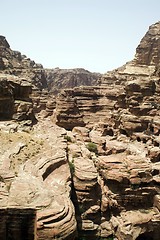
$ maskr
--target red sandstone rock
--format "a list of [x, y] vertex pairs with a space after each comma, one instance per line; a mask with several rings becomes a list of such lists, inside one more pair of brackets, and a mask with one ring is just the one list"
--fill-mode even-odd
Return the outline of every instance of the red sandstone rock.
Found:
[[[88, 239], [94, 239], [100, 237], [106, 238], [113, 236], [119, 240], [132, 240], [150, 238], [159, 240], [160, 230], [159, 194], [160, 172], [159, 151], [160, 141], [159, 102], [160, 86], [159, 49], [160, 21], [151, 27], [137, 48], [134, 60], [117, 69], [102, 76], [97, 86], [78, 87], [62, 91], [57, 98], [52, 98], [52, 94], [48, 95], [45, 73], [42, 67], [36, 64], [19, 53], [11, 50], [4, 37], [0, 37], [0, 56], [1, 82], [0, 86], [1, 102], [1, 113], [15, 121], [0, 121], [1, 152], [0, 169], [0, 197], [1, 215], [0, 234], [3, 235], [7, 221], [7, 208], [31, 209], [37, 212], [36, 226], [37, 234], [37, 239], [43, 240], [56, 238], [68, 240], [75, 239], [77, 229], [80, 236], [87, 235]], [[32, 108], [37, 114], [38, 123], [31, 128], [30, 124]], [[30, 88], [28, 83], [32, 84], [33, 95], [32, 93], [33, 106], [29, 99]], [[96, 151], [87, 147], [89, 142], [96, 146]], [[9, 103], [9, 112], [5, 107], [5, 103]], [[52, 118], [59, 126], [67, 129], [60, 128], [53, 123]], [[31, 220], [32, 230], [34, 225], [32, 215]], [[17, 230], [19, 225], [15, 225], [14, 234]], [[23, 119], [23, 115], [27, 121], [17, 121]], [[4, 82], [4, 74], [7, 78]]]

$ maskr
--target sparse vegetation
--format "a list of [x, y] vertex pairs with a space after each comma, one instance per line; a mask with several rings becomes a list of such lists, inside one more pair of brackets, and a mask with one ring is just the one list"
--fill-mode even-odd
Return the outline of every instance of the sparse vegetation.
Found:
[[71, 175], [73, 175], [75, 171], [75, 167], [73, 159], [72, 161], [69, 161], [69, 164]]
[[89, 142], [86, 146], [89, 151], [91, 152], [98, 153], [97, 146], [95, 143], [91, 142]]
[[66, 136], [65, 134], [64, 139], [68, 141], [66, 142], [72, 142], [71, 137], [67, 135]]
[[81, 202], [78, 207], [79, 207], [79, 212], [81, 215], [84, 211], [85, 213], [85, 209], [83, 204]]
[[74, 158], [72, 159], [79, 157], [80, 155], [80, 153], [76, 152], [78, 153], [74, 153], [72, 157]]
[[114, 236], [110, 236], [112, 237], [109, 237], [105, 240], [114, 240]]
[[131, 189], [134, 190], [139, 189], [140, 188], [140, 184], [131, 184]]

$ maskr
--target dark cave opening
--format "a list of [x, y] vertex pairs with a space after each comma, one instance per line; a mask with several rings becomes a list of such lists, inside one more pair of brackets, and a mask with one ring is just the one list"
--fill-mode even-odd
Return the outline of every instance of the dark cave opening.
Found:
[[125, 129], [120, 129], [120, 133], [127, 136], [128, 138], [129, 136], [129, 135]]
[[12, 118], [13, 110], [13, 102], [9, 99], [4, 99], [0, 101], [0, 120], [10, 120]]
[[36, 210], [34, 209], [28, 208], [30, 209], [22, 209], [11, 208], [7, 209], [0, 209], [0, 214], [1, 218], [0, 223], [0, 239], [3, 240], [34, 240], [35, 238], [35, 232], [36, 214]]

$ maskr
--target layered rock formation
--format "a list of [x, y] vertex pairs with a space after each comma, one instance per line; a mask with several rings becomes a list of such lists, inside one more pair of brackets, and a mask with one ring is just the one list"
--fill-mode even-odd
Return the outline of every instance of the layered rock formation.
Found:
[[[117, 124], [117, 122], [114, 118], [121, 118], [126, 114], [120, 111], [126, 112], [128, 118], [134, 116], [134, 126], [144, 131], [147, 126], [147, 120], [143, 120], [146, 115], [149, 119], [151, 115], [155, 118], [159, 115], [159, 72], [159, 63], [160, 59], [159, 52], [159, 27], [160, 23], [159, 22], [154, 25], [152, 25], [141, 42], [136, 51], [135, 59], [118, 69], [104, 74], [99, 82], [99, 86], [94, 87], [84, 87], [65, 90], [61, 93], [57, 100], [57, 124], [66, 128], [73, 128], [74, 126], [78, 126], [94, 123], [98, 120], [107, 121], [111, 121]], [[140, 117], [143, 119], [135, 119]], [[78, 117], [79, 123], [77, 120]], [[126, 118], [125, 122], [127, 122]]]
[[84, 85], [96, 85], [99, 78], [102, 75], [97, 73], [92, 73], [86, 70], [82, 69], [58, 69], [60, 68], [52, 69], [44, 69], [42, 65], [34, 62], [34, 61], [17, 51], [13, 51], [4, 36], [0, 36], [0, 74], [7, 74], [6, 79], [16, 77], [21, 79], [18, 81], [24, 81], [32, 86], [32, 93], [31, 98], [33, 102], [33, 107], [35, 114], [42, 110], [46, 110], [46, 116], [51, 115], [55, 107], [55, 102], [54, 95], [60, 92], [60, 90], [67, 88]]
[[[30, 90], [27, 94], [30, 94], [30, 103], [32, 99], [33, 107], [32, 105], [33, 110], [35, 113], [40, 111], [41, 110], [46, 108], [46, 104], [48, 100], [45, 96], [45, 93], [48, 92], [47, 82], [45, 72], [42, 65], [40, 64], [36, 64], [35, 62], [28, 58], [24, 55], [17, 51], [13, 51], [4, 36], [0, 36], [0, 72], [1, 78], [5, 79], [6, 80], [12, 81], [12, 86], [14, 82], [22, 86], [30, 86]], [[25, 93], [24, 95], [21, 90], [20, 96], [26, 98]], [[31, 94], [31, 89], [32, 91], [32, 96]], [[19, 92], [16, 94], [19, 95]], [[17, 109], [17, 105], [16, 103], [16, 107]], [[26, 97], [28, 98], [29, 95]]]
[[[71, 184], [70, 172], [66, 152], [66, 142], [64, 138], [65, 131], [54, 125], [54, 127], [50, 121], [36, 124], [32, 130], [25, 131], [19, 128], [19, 124], [10, 121], [6, 127], [6, 122], [1, 122], [0, 127], [1, 142], [0, 183], [0, 209], [13, 209], [12, 214], [13, 215], [12, 219], [18, 218], [13, 210], [18, 208], [20, 212], [27, 211], [27, 209], [33, 209], [36, 215], [31, 223], [30, 228], [35, 229], [34, 238], [26, 238], [29, 239], [53, 239], [56, 237], [60, 239], [74, 239], [76, 234], [76, 223], [74, 207], [70, 198]], [[23, 228], [18, 231], [22, 233], [20, 238], [16, 229], [7, 225], [9, 220], [5, 220], [7, 215], [4, 215], [4, 219], [2, 215], [1, 220], [5, 229], [9, 229], [16, 239], [25, 239], [25, 235], [22, 238]], [[18, 222], [17, 226], [22, 226]]]
[[[160, 21], [150, 27], [137, 49], [134, 60], [115, 70], [103, 75], [96, 86], [77, 86], [97, 82], [97, 74], [90, 77], [90, 73], [82, 69], [65, 71], [57, 69], [45, 71], [42, 66], [35, 63], [18, 52], [12, 51], [4, 37], [0, 37], [0, 129], [1, 143], [0, 150], [1, 154], [0, 165], [0, 239], [9, 240], [11, 236], [18, 240], [23, 239], [35, 239], [39, 240], [50, 239], [78, 240], [92, 239], [139, 240], [146, 239], [159, 240], [160, 232], [160, 127], [160, 72], [159, 68], [160, 58]], [[65, 89], [55, 98], [56, 88], [70, 86], [70, 89]]]
[[47, 87], [46, 77], [45, 76], [45, 72], [41, 64], [36, 64], [35, 62], [28, 58], [24, 55], [17, 51], [13, 51], [10, 47], [9, 43], [7, 41], [4, 36], [0, 36], [0, 72], [7, 74], [9, 74], [21, 77], [24, 79], [26, 78], [29, 82], [31, 82], [33, 88], [37, 88], [41, 90]]
[[54, 107], [49, 97], [48, 92], [45, 71], [42, 66], [37, 64], [16, 51], [12, 51], [8, 43], [2, 35], [0, 38], [0, 102], [0, 125], [1, 145], [0, 150], [1, 154], [0, 167], [0, 202], [1, 214], [0, 239], [29, 239], [52, 239], [56, 238], [65, 239], [74, 239], [76, 234], [76, 223], [74, 207], [70, 199], [71, 183], [70, 172], [66, 152], [65, 131], [54, 126], [51, 122], [47, 120], [42, 123], [36, 119], [35, 113], [45, 109], [49, 114]]
[[80, 86], [88, 86], [97, 85], [98, 80], [101, 76], [101, 74], [97, 73], [92, 73], [86, 70], [81, 68], [73, 69], [62, 69], [56, 68], [54, 69], [46, 69], [46, 74], [48, 85], [49, 91], [54, 94], [56, 94], [60, 92], [60, 90], [68, 88], [72, 88]]
[[[155, 147], [152, 143], [145, 143], [133, 140], [123, 134], [114, 135], [101, 123], [96, 126], [91, 130], [85, 127], [75, 127], [70, 135], [71, 139], [71, 143], [69, 143], [69, 160], [74, 165], [73, 182], [74, 186], [73, 201], [76, 207], [77, 219], [79, 230], [79, 234], [87, 239], [98, 239], [98, 235], [105, 238], [110, 237], [116, 239], [138, 239], [138, 236], [145, 234], [146, 236], [152, 234], [153, 239], [159, 239], [159, 221], [160, 217], [159, 208], [159, 157], [153, 162], [150, 153], [151, 150], [155, 158], [160, 152], [159, 147]], [[91, 142], [93, 146], [97, 146], [97, 150], [89, 147]]]
[[0, 119], [3, 120], [9, 120], [13, 119], [18, 121], [25, 120], [30, 120], [31, 124], [35, 121], [35, 117], [33, 111], [33, 106], [32, 101], [30, 97], [30, 94], [33, 86], [24, 79], [7, 74], [1, 74], [0, 72]]
[[[118, 239], [153, 239], [158, 240], [160, 235], [159, 226], [160, 222], [159, 203], [160, 150], [160, 141], [159, 137], [160, 129], [160, 83], [159, 74], [160, 52], [160, 22], [151, 26], [136, 51], [135, 59], [120, 68], [106, 74], [101, 77], [100, 86], [75, 88], [71, 90], [65, 90], [57, 97], [56, 120], [58, 125], [72, 131], [72, 138], [75, 146], [70, 144], [70, 161], [74, 163], [74, 171], [73, 182], [75, 190], [74, 197], [77, 208], [77, 218], [79, 229], [79, 233], [87, 239], [96, 239], [96, 236], [107, 237]], [[90, 155], [87, 151], [87, 146], [88, 142], [96, 144], [97, 148], [97, 152]]]

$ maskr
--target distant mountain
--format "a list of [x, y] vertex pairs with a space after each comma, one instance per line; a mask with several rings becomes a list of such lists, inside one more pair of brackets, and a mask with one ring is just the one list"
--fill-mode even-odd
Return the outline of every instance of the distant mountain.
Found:
[[98, 81], [98, 80], [101, 76], [101, 74], [99, 73], [95, 73], [89, 72], [89, 71], [82, 68], [68, 69], [62, 69], [56, 68], [54, 69], [45, 69], [48, 86], [50, 92], [54, 94], [56, 94], [61, 91], [60, 90], [68, 88], [72, 88], [80, 86], [88, 86], [97, 85]]

